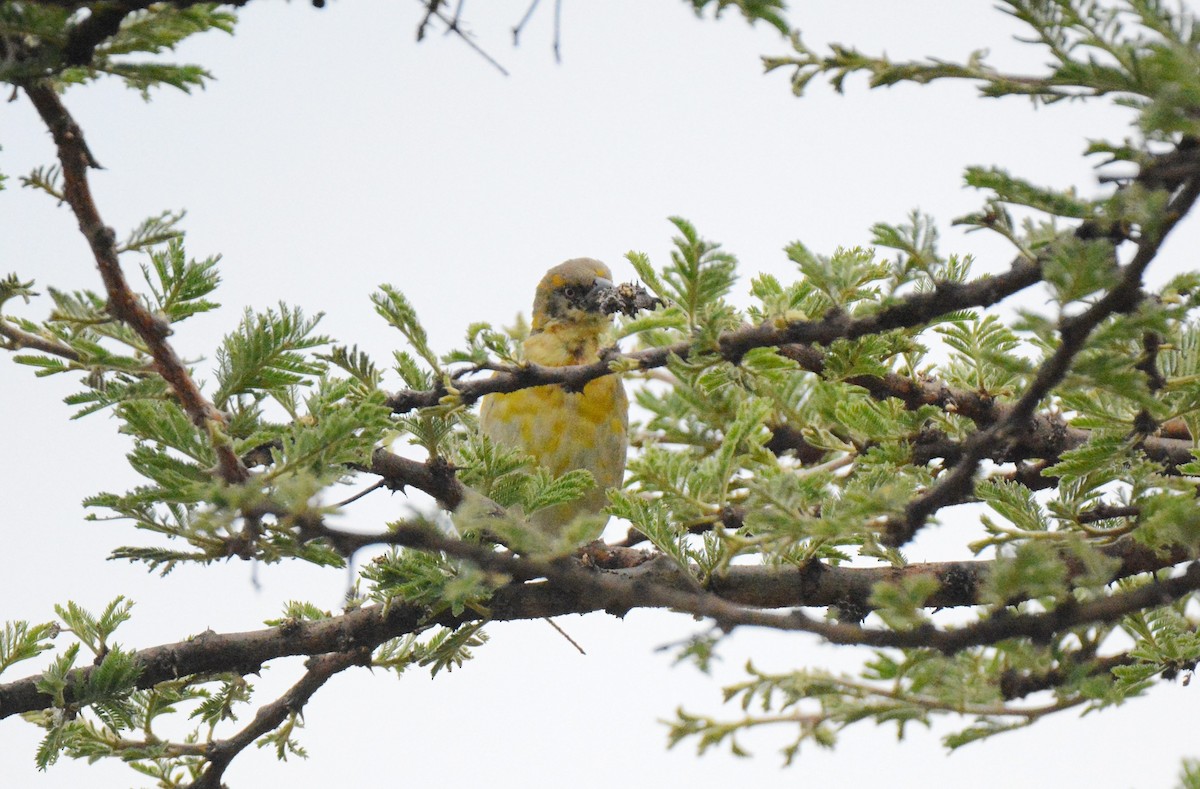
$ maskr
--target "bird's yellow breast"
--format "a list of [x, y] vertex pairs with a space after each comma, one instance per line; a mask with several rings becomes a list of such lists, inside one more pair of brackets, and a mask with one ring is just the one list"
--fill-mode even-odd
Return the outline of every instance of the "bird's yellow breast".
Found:
[[486, 436], [506, 446], [518, 446], [557, 476], [578, 467], [591, 471], [599, 486], [608, 487], [619, 485], [623, 474], [627, 439], [627, 397], [617, 376], [606, 376], [588, 383], [582, 392], [569, 392], [559, 385], [541, 386], [506, 394], [493, 394], [485, 397], [481, 409], [481, 422]]

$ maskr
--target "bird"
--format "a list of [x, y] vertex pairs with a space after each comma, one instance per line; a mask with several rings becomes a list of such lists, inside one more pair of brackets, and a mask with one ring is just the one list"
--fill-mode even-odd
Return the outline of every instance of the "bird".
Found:
[[[555, 383], [506, 393], [490, 393], [481, 400], [480, 432], [494, 443], [519, 450], [556, 476], [581, 468], [591, 472], [595, 485], [578, 499], [535, 511], [528, 519], [531, 526], [551, 537], [559, 534], [580, 515], [599, 513], [607, 502], [606, 490], [622, 485], [628, 446], [628, 399], [619, 375], [613, 374], [591, 380], [578, 392]], [[574, 258], [549, 269], [536, 288], [529, 334], [523, 345], [525, 361], [551, 367], [585, 364], [597, 361], [613, 318], [598, 297], [613, 290], [612, 273], [606, 264], [591, 258]]]

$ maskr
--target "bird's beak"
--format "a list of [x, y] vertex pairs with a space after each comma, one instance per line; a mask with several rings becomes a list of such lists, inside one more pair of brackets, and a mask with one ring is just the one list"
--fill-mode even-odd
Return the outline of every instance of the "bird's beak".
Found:
[[592, 286], [585, 298], [585, 303], [596, 303], [600, 301], [605, 292], [613, 288], [613, 281], [602, 277], [596, 277]]

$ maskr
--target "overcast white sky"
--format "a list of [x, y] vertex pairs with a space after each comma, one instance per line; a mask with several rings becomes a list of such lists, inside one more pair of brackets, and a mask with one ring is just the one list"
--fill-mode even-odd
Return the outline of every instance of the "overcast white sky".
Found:
[[[681, 0], [564, 3], [562, 66], [552, 60], [549, 2], [513, 50], [507, 31], [526, 8], [522, 2], [467, 3], [466, 15], [481, 43], [513, 73], [505, 79], [458, 40], [433, 33], [423, 45], [413, 43], [418, 3], [250, 4], [234, 38], [214, 33], [187, 45], [179, 58], [205, 64], [219, 79], [194, 97], [161, 93], [149, 104], [114, 84], [73, 90], [65, 96], [105, 169], [93, 178], [104, 220], [122, 230], [163, 209], [187, 208], [188, 251], [195, 257], [223, 254], [222, 310], [180, 326], [175, 345], [188, 359], [207, 356], [247, 305], [291, 304], [326, 313], [323, 330], [386, 361], [400, 338], [373, 315], [367, 296], [382, 281], [402, 288], [425, 318], [435, 348], [457, 343], [470, 321], [504, 322], [528, 308], [536, 280], [548, 266], [577, 255], [602, 258], [625, 280], [633, 276], [623, 254], [639, 249], [661, 264], [671, 243], [668, 216], [681, 214], [741, 258], [744, 281], [759, 270], [792, 277], [781, 247], [798, 238], [818, 253], [866, 242], [872, 222], [901, 220], [915, 206], [939, 218], [947, 251], [978, 254], [980, 270], [1000, 270], [1010, 255], [998, 242], [949, 230], [949, 219], [979, 207], [981, 197], [961, 186], [964, 165], [997, 164], [1046, 184], [1094, 188], [1094, 174], [1080, 155], [1087, 137], [1126, 135], [1128, 115], [1096, 104], [1032, 110], [1026, 102], [978, 101], [964, 84], [868, 93], [859, 79], [844, 98], [819, 85], [797, 101], [782, 73], [762, 76], [758, 56], [787, 50], [774, 30], [748, 28], [738, 17], [698, 22]], [[590, 653], [582, 658], [542, 623], [498, 624], [475, 662], [434, 682], [416, 671], [400, 680], [356, 668], [332, 680], [309, 705], [302, 740], [312, 758], [279, 766], [267, 752], [244, 753], [225, 776], [230, 786], [416, 784], [511, 786], [853, 786], [1167, 786], [1184, 755], [1196, 755], [1194, 689], [1169, 684], [1118, 710], [1081, 719], [1072, 714], [947, 755], [934, 733], [914, 728], [899, 746], [891, 729], [852, 727], [832, 754], [806, 747], [795, 767], [779, 768], [783, 730], [745, 739], [757, 758], [741, 761], [718, 751], [697, 759], [689, 742], [667, 752], [661, 723], [680, 704], [690, 710], [736, 716], [720, 706], [720, 685], [737, 680], [748, 655], [767, 670], [809, 665], [850, 666], [857, 656], [804, 637], [742, 632], [730, 639], [713, 679], [655, 649], [704, 628], [686, 617], [634, 611], [623, 622], [601, 614], [561, 620]], [[121, 643], [142, 648], [199, 632], [256, 629], [291, 597], [337, 608], [347, 576], [300, 566], [182, 568], [163, 581], [135, 566], [102, 561], [113, 547], [143, 539], [124, 523], [84, 523], [83, 496], [136, 484], [121, 458], [128, 445], [104, 414], [72, 423], [61, 400], [73, 383], [42, 379], [0, 358], [0, 434], [5, 437], [0, 513], [8, 548], [0, 580], [0, 619], [44, 620], [67, 598], [97, 609], [119, 593], [138, 601]], [[791, 12], [809, 44], [840, 41], [899, 57], [961, 57], [980, 47], [1025, 70], [1037, 65], [1011, 43], [1014, 25], [985, 2], [808, 2]], [[15, 184], [0, 194], [0, 268], [64, 289], [101, 288], [69, 211]], [[0, 722], [0, 776], [8, 787], [140, 786], [123, 765], [58, 764], [41, 776], [32, 766], [39, 731], [18, 720]], [[53, 159], [48, 137], [22, 96], [0, 106], [0, 169], [14, 177]], [[346, 524], [369, 529], [404, 512], [405, 499], [376, 493]], [[912, 560], [942, 558], [962, 537], [953, 524], [931, 531], [908, 552]], [[297, 679], [299, 661], [280, 661], [261, 679], [261, 703]], [[1172, 266], [1193, 268], [1196, 229], [1186, 226], [1165, 251]], [[48, 310], [44, 300], [20, 311], [34, 318]]]

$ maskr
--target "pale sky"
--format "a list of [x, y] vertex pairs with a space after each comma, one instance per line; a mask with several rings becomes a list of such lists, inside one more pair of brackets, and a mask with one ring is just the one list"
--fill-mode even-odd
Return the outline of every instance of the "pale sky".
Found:
[[[421, 313], [437, 350], [459, 342], [470, 321], [505, 322], [527, 308], [544, 269], [570, 257], [597, 256], [630, 280], [629, 249], [665, 263], [675, 214], [685, 217], [741, 260], [742, 292], [757, 271], [795, 277], [781, 249], [796, 239], [819, 253], [867, 242], [874, 221], [900, 222], [915, 207], [939, 220], [944, 251], [976, 254], [980, 272], [1001, 270], [1012, 255], [993, 239], [950, 229], [950, 219], [980, 207], [982, 196], [961, 186], [964, 166], [995, 164], [1044, 184], [1093, 190], [1096, 176], [1080, 155], [1088, 137], [1127, 135], [1129, 114], [1098, 104], [1032, 109], [1026, 101], [979, 101], [965, 84], [871, 92], [855, 77], [843, 98], [819, 83], [801, 100], [792, 97], [785, 73], [762, 76], [759, 55], [786, 53], [788, 44], [764, 24], [752, 30], [732, 13], [719, 22], [696, 20], [682, 0], [564, 3], [561, 66], [552, 61], [548, 2], [513, 50], [508, 32], [526, 2], [467, 3], [466, 16], [482, 45], [512, 72], [506, 79], [458, 40], [435, 32], [416, 45], [417, 3], [250, 4], [234, 37], [212, 33], [186, 45], [177, 59], [205, 64], [218, 80], [192, 97], [161, 91], [150, 104], [112, 82], [73, 90], [64, 97], [105, 170], [92, 176], [102, 216], [121, 231], [164, 209], [187, 208], [187, 250], [194, 257], [222, 254], [222, 309], [180, 325], [174, 345], [210, 379], [213, 348], [249, 305], [264, 308], [280, 301], [327, 313], [321, 329], [386, 363], [402, 339], [374, 315], [367, 296], [383, 281], [402, 289]], [[1166, 683], [1120, 709], [1080, 718], [1073, 713], [948, 754], [938, 740], [951, 727], [913, 728], [899, 745], [892, 727], [852, 726], [832, 753], [806, 744], [797, 763], [785, 770], [776, 751], [792, 733], [768, 730], [743, 739], [756, 758], [737, 760], [721, 749], [696, 758], [692, 741], [666, 751], [664, 720], [677, 708], [734, 718], [739, 710], [720, 705], [720, 687], [739, 680], [748, 656], [764, 669], [853, 666], [863, 655], [803, 636], [743, 631], [728, 640], [712, 678], [656, 649], [706, 628], [688, 617], [636, 610], [622, 621], [600, 614], [560, 620], [589, 653], [581, 657], [542, 622], [496, 624], [474, 662], [433, 682], [418, 669], [401, 678], [354, 668], [331, 680], [309, 704], [300, 738], [311, 758], [282, 764], [257, 749], [239, 755], [224, 778], [231, 787], [447, 784], [451, 786], [873, 786], [1164, 786], [1173, 782], [1181, 756], [1200, 755], [1192, 727], [1196, 689]], [[290, 598], [337, 608], [347, 574], [292, 564], [257, 568], [243, 563], [179, 569], [165, 579], [105, 558], [114, 547], [149, 540], [122, 522], [84, 523], [83, 497], [137, 484], [121, 457], [130, 445], [104, 413], [73, 423], [60, 399], [77, 388], [73, 380], [40, 379], [0, 358], [0, 433], [7, 441], [0, 504], [9, 550], [0, 581], [1, 619], [49, 620], [53, 605], [70, 599], [95, 610], [120, 593], [137, 600], [133, 618], [117, 635], [126, 647], [147, 647], [201, 632], [257, 629]], [[999, 62], [1028, 71], [1039, 59], [1013, 45], [1013, 22], [983, 2], [810, 2], [790, 13], [810, 44], [838, 41], [900, 57], [964, 58], [972, 49], [990, 48]], [[46, 196], [17, 188], [16, 177], [52, 160], [52, 146], [25, 98], [0, 105], [0, 169], [14, 178], [0, 195], [0, 268], [63, 290], [102, 288], [70, 213]], [[40, 731], [17, 719], [0, 722], [0, 776], [7, 787], [142, 786], [127, 766], [62, 762], [39, 775], [33, 758]], [[345, 526], [376, 528], [408, 511], [405, 498], [379, 492], [349, 511]], [[913, 561], [950, 558], [962, 535], [949, 523], [924, 535], [907, 553]], [[279, 661], [258, 681], [260, 705], [299, 678], [300, 661]], [[1195, 268], [1196, 227], [1186, 225], [1165, 249], [1167, 267]], [[44, 299], [9, 309], [35, 319], [49, 310]], [[0, 679], [9, 682], [38, 668], [26, 662]]]

